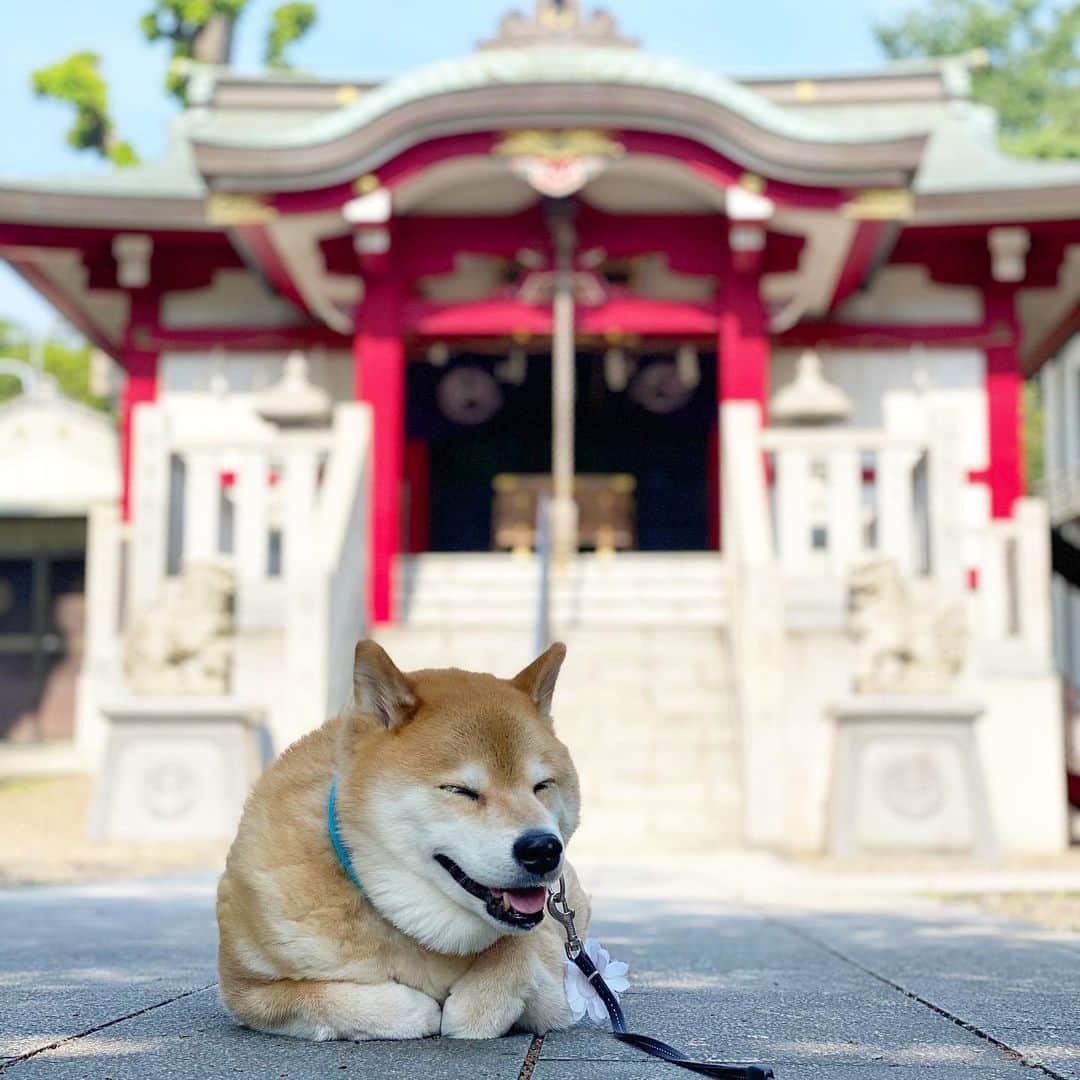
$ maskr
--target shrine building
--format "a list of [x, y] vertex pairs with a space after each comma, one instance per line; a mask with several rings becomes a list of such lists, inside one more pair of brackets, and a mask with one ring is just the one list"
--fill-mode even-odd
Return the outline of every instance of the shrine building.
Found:
[[[528, 659], [541, 622], [571, 645], [560, 708], [595, 810], [585, 827], [597, 841], [626, 833], [644, 845], [678, 833], [687, 848], [743, 842], [817, 851], [835, 841], [840, 732], [858, 689], [974, 702], [977, 751], [917, 752], [882, 767], [880, 815], [896, 815], [896, 837], [953, 812], [923, 838], [932, 848], [975, 848], [985, 832], [999, 851], [1055, 850], [1066, 842], [1062, 712], [1049, 637], [1049, 529], [1042, 503], [1025, 491], [1022, 386], [1076, 332], [1080, 285], [1080, 163], [1013, 160], [998, 150], [994, 114], [969, 98], [974, 56], [893, 64], [871, 71], [736, 80], [648, 53], [613, 17], [566, 0], [538, 0], [531, 12], [511, 15], [471, 54], [379, 82], [198, 69], [162, 160], [101, 175], [0, 184], [0, 257], [123, 370], [121, 500], [90, 511], [86, 649], [77, 737], [90, 755], [101, 751], [106, 700], [126, 692], [125, 630], [197, 561], [225, 560], [236, 572], [236, 644], [230, 693], [261, 709], [276, 750], [342, 704], [354, 638], [374, 632], [403, 667], [461, 664], [509, 675]], [[863, 629], [849, 625], [853, 573], [875, 565]], [[948, 610], [963, 613], [963, 642], [945, 636]], [[982, 803], [964, 795], [969, 766], [981, 776]]]

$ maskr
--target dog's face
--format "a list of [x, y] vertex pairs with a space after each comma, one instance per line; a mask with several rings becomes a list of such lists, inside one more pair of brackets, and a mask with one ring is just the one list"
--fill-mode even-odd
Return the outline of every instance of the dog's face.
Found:
[[511, 681], [455, 670], [400, 673], [379, 646], [363, 641], [356, 650], [357, 717], [353, 721], [356, 738], [344, 742], [342, 769], [354, 812], [341, 825], [353, 839], [357, 868], [373, 904], [401, 930], [437, 951], [460, 953], [479, 951], [504, 934], [528, 932], [543, 920], [547, 888], [562, 872], [565, 845], [578, 824], [579, 782], [567, 749], [556, 737], [550, 716], [551, 697], [565, 648], [557, 644]]

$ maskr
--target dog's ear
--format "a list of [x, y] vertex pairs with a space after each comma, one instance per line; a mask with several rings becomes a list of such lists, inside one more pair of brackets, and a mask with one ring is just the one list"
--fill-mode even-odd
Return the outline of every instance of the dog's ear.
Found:
[[514, 685], [529, 695], [536, 704], [543, 715], [550, 717], [552, 700], [558, 675], [566, 655], [566, 646], [559, 641], [552, 645], [540, 656], [518, 674], [512, 681]]
[[360, 712], [375, 715], [386, 729], [392, 730], [411, 718], [417, 708], [417, 700], [406, 678], [382, 648], [374, 640], [367, 639], [359, 641], [355, 648], [353, 680], [355, 705]]

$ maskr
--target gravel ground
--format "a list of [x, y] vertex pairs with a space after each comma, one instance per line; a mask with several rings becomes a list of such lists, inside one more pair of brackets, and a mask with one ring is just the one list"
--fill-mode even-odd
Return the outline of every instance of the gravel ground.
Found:
[[946, 902], [970, 905], [988, 913], [1022, 920], [1053, 929], [1080, 932], [1080, 892], [1053, 893], [1020, 892], [1014, 893], [958, 894], [935, 897]]
[[0, 782], [0, 886], [68, 883], [120, 878], [138, 878], [190, 870], [217, 870], [223, 865], [227, 844], [141, 844], [91, 841], [86, 834], [92, 782], [88, 775], [47, 779], [14, 779]]

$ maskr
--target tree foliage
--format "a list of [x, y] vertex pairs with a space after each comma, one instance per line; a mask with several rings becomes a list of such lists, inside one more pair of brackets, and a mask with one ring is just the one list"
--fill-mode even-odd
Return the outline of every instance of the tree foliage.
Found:
[[139, 159], [131, 145], [117, 138], [108, 106], [108, 88], [99, 70], [100, 58], [96, 53], [86, 51], [76, 53], [57, 63], [32, 72], [31, 81], [35, 94], [72, 105], [76, 116], [67, 134], [68, 144], [77, 149], [94, 151], [119, 167], [134, 164]]
[[[62, 393], [66, 396], [89, 406], [107, 411], [110, 403], [92, 394], [91, 385], [91, 347], [88, 343], [71, 344], [56, 336], [48, 338], [43, 344], [41, 360], [44, 371], [55, 378]], [[0, 357], [30, 362], [32, 349], [25, 333], [14, 322], [0, 319]], [[19, 380], [10, 375], [0, 375], [0, 401], [7, 401], [23, 392]]]
[[[228, 38], [250, 0], [155, 0], [153, 6], [140, 20], [140, 27], [147, 40], [153, 42], [164, 40], [171, 42], [170, 64], [166, 76], [166, 89], [182, 104], [186, 103], [189, 74], [185, 62], [199, 58], [200, 39], [216, 28]], [[226, 42], [225, 54], [218, 62], [228, 62], [228, 48]], [[215, 28], [215, 20], [220, 22]]]
[[265, 53], [265, 60], [269, 67], [281, 69], [291, 67], [286, 55], [289, 46], [307, 33], [316, 21], [317, 13], [315, 4], [307, 2], [290, 2], [280, 6], [272, 12], [270, 29], [267, 34]]
[[909, 11], [895, 21], [875, 26], [875, 35], [888, 56], [895, 59], [955, 55], [981, 50], [988, 62], [973, 72], [973, 98], [994, 108], [999, 116], [1002, 148], [1017, 155], [1042, 158], [1080, 156], [1080, 5], [1070, 0], [933, 0]]

